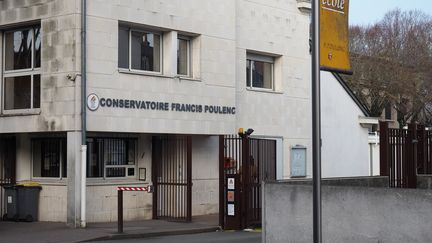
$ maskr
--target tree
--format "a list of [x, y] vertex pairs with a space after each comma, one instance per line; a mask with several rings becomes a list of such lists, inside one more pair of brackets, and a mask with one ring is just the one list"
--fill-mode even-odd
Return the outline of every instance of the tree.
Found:
[[368, 26], [350, 26], [350, 43], [351, 59], [354, 75], [344, 77], [350, 86], [369, 109], [372, 116], [381, 116], [382, 112], [386, 105], [390, 104], [398, 111], [398, 121], [401, 127], [410, 121], [424, 123], [431, 125], [432, 117], [432, 18], [421, 11], [411, 11], [403, 12], [397, 9], [387, 13], [383, 19], [375, 24]]

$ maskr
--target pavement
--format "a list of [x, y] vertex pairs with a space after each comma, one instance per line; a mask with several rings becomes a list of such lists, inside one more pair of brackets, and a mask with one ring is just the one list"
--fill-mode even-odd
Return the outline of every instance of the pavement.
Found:
[[[108, 243], [123, 243], [127, 241], [129, 243], [173, 243], [171, 242], [180, 243], [233, 243], [262, 243], [261, 233], [257, 232], [249, 232], [239, 231], [235, 232], [231, 231], [227, 231], [225, 232], [217, 232], [205, 233], [189, 235], [165, 236], [148, 238], [141, 239], [115, 240]], [[98, 243], [104, 243], [103, 241]]]
[[209, 232], [214, 232], [219, 230], [218, 223], [218, 215], [209, 215], [205, 216], [193, 217], [192, 223], [170, 222], [162, 220], [148, 220], [132, 222], [124, 222], [124, 233], [120, 234], [117, 233], [117, 223], [98, 223], [88, 224], [87, 229], [76, 229], [68, 227], [65, 223], [33, 222], [34, 223], [16, 222], [0, 222], [0, 243], [24, 243], [28, 242], [41, 243], [83, 242], [94, 241], [118, 240], [144, 238], [175, 235], [194, 234]]

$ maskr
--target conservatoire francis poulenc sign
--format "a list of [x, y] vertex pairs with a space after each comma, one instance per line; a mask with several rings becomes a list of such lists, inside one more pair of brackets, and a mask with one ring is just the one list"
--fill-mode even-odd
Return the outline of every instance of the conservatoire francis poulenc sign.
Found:
[[130, 99], [116, 98], [106, 98], [104, 97], [100, 98], [95, 94], [93, 93], [87, 96], [87, 105], [88, 109], [92, 111], [96, 111], [99, 107], [127, 109], [142, 110], [165, 111], [187, 112], [196, 113], [201, 113], [235, 115], [236, 111], [236, 107], [226, 106], [211, 105], [195, 104], [191, 104], [170, 102], [152, 101]]

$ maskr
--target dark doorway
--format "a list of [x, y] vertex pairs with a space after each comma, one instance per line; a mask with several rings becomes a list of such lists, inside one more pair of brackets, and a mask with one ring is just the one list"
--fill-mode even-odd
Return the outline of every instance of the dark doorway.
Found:
[[181, 221], [190, 222], [192, 218], [192, 168], [192, 145], [190, 136], [153, 136], [152, 157], [152, 179], [154, 187], [153, 200], [153, 219], [163, 219], [171, 221]]
[[261, 224], [261, 208], [262, 204], [261, 189], [261, 181], [272, 181], [276, 179], [276, 140], [251, 138], [241, 138], [237, 136], [220, 136], [220, 224], [225, 229], [233, 229], [238, 230]]
[[5, 195], [3, 187], [4, 186], [12, 184], [15, 184], [16, 180], [16, 137], [2, 137], [0, 140], [0, 215], [3, 216], [6, 212], [6, 204]]

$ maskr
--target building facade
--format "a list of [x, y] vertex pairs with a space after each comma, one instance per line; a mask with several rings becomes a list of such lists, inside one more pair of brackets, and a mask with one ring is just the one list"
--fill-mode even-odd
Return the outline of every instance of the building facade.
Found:
[[[162, 137], [178, 137], [187, 136], [191, 139], [192, 215], [218, 213], [218, 199], [219, 135], [236, 134], [238, 128], [253, 128], [255, 137], [277, 140], [278, 178], [288, 178], [291, 172], [289, 164], [291, 147], [301, 145], [307, 148], [307, 176], [311, 176], [311, 128], [309, 29], [308, 3], [304, 1], [251, 0], [146, 0], [93, 0], [87, 1], [87, 97], [81, 97], [81, 0], [51, 0], [29, 1], [2, 0], [0, 4], [0, 66], [1, 94], [0, 135], [3, 140], [14, 141], [16, 149], [2, 150], [1, 163], [6, 163], [7, 154], [15, 156], [15, 181], [36, 181], [42, 185], [39, 207], [39, 220], [65, 222], [75, 225], [80, 221], [81, 199], [81, 104], [85, 101], [87, 108], [87, 156], [86, 217], [88, 222], [104, 222], [115, 221], [117, 216], [117, 186], [142, 186], [152, 184], [154, 179], [155, 139]], [[125, 220], [151, 219], [154, 205], [152, 194], [132, 192], [125, 194]], [[163, 154], [176, 154], [179, 150], [172, 146]]]

